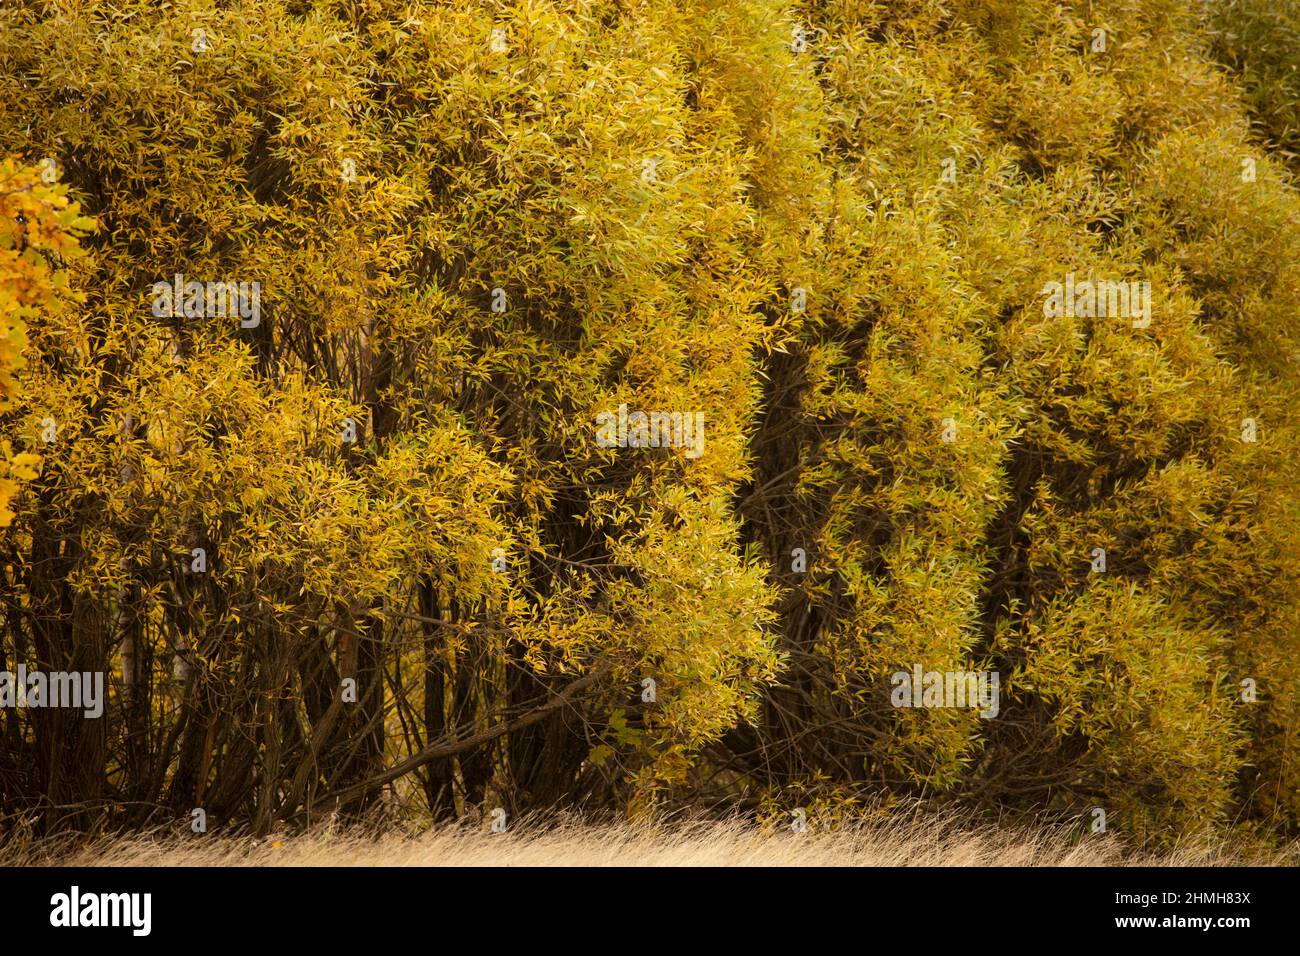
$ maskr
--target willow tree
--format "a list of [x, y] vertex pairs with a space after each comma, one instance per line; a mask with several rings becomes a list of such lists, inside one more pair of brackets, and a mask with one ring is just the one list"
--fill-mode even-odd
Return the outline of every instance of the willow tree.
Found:
[[[755, 354], [773, 333], [759, 306], [772, 292], [745, 187], [752, 156], [731, 95], [708, 77], [714, 60], [694, 60], [699, 12], [656, 3], [624, 16], [614, 4], [179, 4], [9, 4], [4, 13], [0, 149], [54, 157], [69, 188], [102, 223], [75, 275], [87, 301], [34, 327], [24, 393], [7, 419], [19, 433], [48, 416], [60, 429], [3, 542], [16, 605], [6, 640], [23, 652], [37, 634], [117, 679], [99, 759], [3, 785], [6, 808], [49, 808], [96, 803], [128, 823], [204, 810], [211, 820], [256, 825], [366, 805], [387, 785], [439, 816], [495, 799], [512, 811], [582, 799], [597, 805], [643, 800], [682, 775], [692, 753], [744, 716], [775, 667], [765, 571], [742, 551], [730, 497], [747, 472], [745, 437], [759, 398]], [[595, 418], [620, 408], [704, 416], [703, 447], [600, 447]], [[59, 742], [19, 726], [20, 759], [56, 753]], [[744, 35], [753, 12], [726, 15]]]
[[[1092, 822], [1095, 807], [1128, 832], [1168, 834], [1242, 819], [1282, 828], [1295, 825], [1297, 485], [1294, 460], [1295, 340], [1297, 197], [1280, 164], [1254, 141], [1238, 92], [1210, 59], [1212, 32], [1203, 16], [1174, 3], [972, 3], [810, 4], [803, 9], [807, 49], [826, 99], [821, 134], [835, 187], [804, 267], [821, 293], [800, 324], [796, 346], [773, 362], [763, 423], [754, 440], [756, 479], [740, 505], [785, 589], [781, 634], [793, 664], [758, 725], [731, 734], [727, 764], [787, 803], [821, 793], [828, 812], [843, 798], [886, 793], [946, 795], [990, 806], [1056, 810]], [[992, 720], [969, 708], [897, 708], [888, 681], [920, 664], [926, 671], [997, 672], [1004, 700]]]

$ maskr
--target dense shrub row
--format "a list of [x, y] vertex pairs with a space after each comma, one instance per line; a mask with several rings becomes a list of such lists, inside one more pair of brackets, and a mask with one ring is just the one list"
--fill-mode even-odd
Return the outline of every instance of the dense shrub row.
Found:
[[[192, 820], [258, 828], [365, 809], [387, 792], [414, 817], [566, 807], [622, 813], [685, 806], [833, 815], [884, 793], [1080, 815], [1144, 836], [1231, 825], [1285, 832], [1300, 814], [1300, 529], [1297, 439], [1300, 201], [1291, 181], [1296, 56], [1258, 3], [1006, 0], [430, 3], [384, 0], [189, 2], [13, 0], [0, 11], [0, 155], [19, 157], [0, 177], [7, 218], [0, 241], [0, 305], [26, 325], [26, 365], [0, 377], [5, 455], [34, 455], [0, 474], [14, 519], [0, 531], [0, 668], [108, 673], [108, 706], [98, 720], [64, 708], [0, 707], [0, 817], [35, 813], [43, 828]], [[898, 678], [918, 671], [998, 676], [997, 708], [898, 706]], [[45, 208], [54, 240], [34, 241]]]

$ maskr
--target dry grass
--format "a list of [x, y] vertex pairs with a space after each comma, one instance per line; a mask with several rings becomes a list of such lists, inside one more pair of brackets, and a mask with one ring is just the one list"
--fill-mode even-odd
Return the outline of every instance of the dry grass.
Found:
[[316, 832], [260, 839], [200, 835], [182, 840], [157, 835], [50, 842], [12, 840], [0, 848], [0, 862], [12, 865], [123, 866], [889, 866], [1183, 866], [1284, 865], [1300, 860], [1300, 845], [1274, 851], [1246, 850], [1214, 840], [1191, 841], [1164, 853], [1134, 852], [1112, 835], [1079, 837], [1063, 829], [972, 827], [952, 818], [928, 817], [856, 824], [825, 832], [768, 831], [734, 822], [660, 826], [559, 824], [546, 827], [516, 826], [502, 834], [464, 827], [437, 828], [419, 835]]

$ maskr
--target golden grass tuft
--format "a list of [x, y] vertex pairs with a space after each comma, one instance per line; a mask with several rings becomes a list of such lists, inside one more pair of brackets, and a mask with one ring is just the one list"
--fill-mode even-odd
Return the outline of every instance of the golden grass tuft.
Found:
[[663, 825], [554, 823], [547, 825], [520, 823], [497, 835], [483, 827], [453, 826], [434, 828], [419, 834], [320, 830], [260, 839], [215, 835], [181, 838], [160, 833], [46, 841], [9, 838], [0, 848], [0, 860], [10, 865], [121, 866], [366, 866], [529, 867], [556, 866], [1174, 866], [1288, 865], [1300, 860], [1300, 844], [1274, 850], [1233, 846], [1221, 838], [1190, 839], [1162, 853], [1132, 850], [1117, 835], [1080, 835], [1064, 828], [975, 826], [949, 816], [864, 821], [822, 832], [763, 829], [736, 821]]

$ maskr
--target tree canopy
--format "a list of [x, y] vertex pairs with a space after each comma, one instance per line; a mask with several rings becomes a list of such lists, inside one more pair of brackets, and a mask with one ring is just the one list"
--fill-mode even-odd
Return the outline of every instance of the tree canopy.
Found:
[[[1081, 816], [1094, 807], [1143, 840], [1210, 827], [1293, 833], [1300, 816], [1300, 467], [1297, 457], [1300, 202], [1294, 146], [1296, 10], [1257, 0], [1199, 6], [1171, 0], [727, 0], [527, 0], [519, 3], [370, 0], [13, 0], [0, 11], [0, 158], [0, 491], [0, 667], [109, 673], [105, 716], [0, 707], [0, 816], [36, 813], [44, 829], [208, 819], [256, 830], [367, 810], [386, 793], [413, 819], [449, 819], [486, 807], [635, 814], [685, 807], [831, 818], [886, 795]], [[896, 706], [890, 677], [915, 669], [1000, 675], [998, 710]]]

